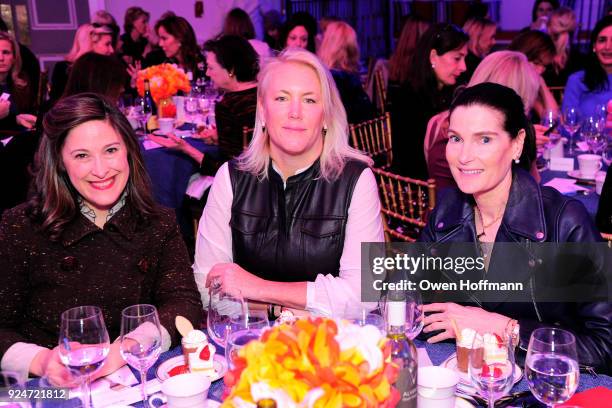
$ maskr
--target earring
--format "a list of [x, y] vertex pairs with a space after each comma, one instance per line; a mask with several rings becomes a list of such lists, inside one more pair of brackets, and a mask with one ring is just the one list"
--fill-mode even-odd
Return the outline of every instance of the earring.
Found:
[[322, 134], [324, 138], [325, 137], [327, 133], [328, 129], [325, 125], [322, 130]]
[[519, 164], [520, 163], [520, 159], [519, 158], [515, 158], [514, 161], [515, 164]]
[[433, 62], [431, 65], [432, 69], [435, 69], [435, 65]]

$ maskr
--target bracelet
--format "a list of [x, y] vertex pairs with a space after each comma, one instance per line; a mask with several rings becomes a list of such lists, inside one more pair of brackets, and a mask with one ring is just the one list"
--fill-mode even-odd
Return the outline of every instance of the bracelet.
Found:
[[504, 334], [509, 337], [512, 341], [512, 343], [514, 346], [518, 345], [519, 339], [520, 327], [517, 320], [513, 319], [509, 319], [504, 330]]

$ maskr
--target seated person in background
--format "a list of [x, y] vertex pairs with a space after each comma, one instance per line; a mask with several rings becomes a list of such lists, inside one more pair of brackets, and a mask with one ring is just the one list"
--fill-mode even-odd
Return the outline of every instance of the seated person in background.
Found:
[[185, 140], [170, 134], [166, 137], [162, 136], [148, 135], [150, 139], [164, 146], [180, 150], [191, 157], [200, 164], [200, 173], [210, 175], [214, 175], [223, 163], [239, 155], [243, 150], [243, 127], [253, 128], [255, 121], [255, 115], [257, 99], [257, 75], [259, 71], [258, 56], [255, 51], [246, 39], [236, 36], [224, 36], [217, 40], [209, 40], [205, 45], [207, 65], [207, 74], [213, 82], [214, 86], [225, 91], [223, 99], [215, 104], [215, 112], [216, 128], [202, 130], [194, 137], [218, 141], [221, 156], [217, 159], [207, 157]]
[[0, 130], [16, 130], [25, 128], [30, 130], [34, 125], [37, 118], [30, 113], [35, 113], [37, 90], [32, 85], [26, 73], [22, 68], [22, 62], [19, 45], [11, 34], [0, 31], [0, 94], [5, 93], [9, 94], [9, 99], [0, 101]]
[[204, 305], [209, 303], [208, 289], [214, 280], [224, 292], [240, 289], [244, 298], [253, 301], [280, 305], [329, 316], [354, 311], [360, 303], [360, 247], [362, 242], [380, 242], [384, 240], [376, 181], [370, 168], [372, 159], [349, 147], [346, 115], [331, 75], [314, 54], [293, 48], [271, 59], [259, 75], [258, 107], [253, 140], [246, 151], [237, 159], [222, 166], [216, 176], [198, 230], [194, 268], [195, 277]]
[[287, 48], [294, 47], [306, 49], [312, 53], [316, 53], [316, 44], [317, 24], [315, 18], [307, 12], [299, 12], [292, 14], [283, 27], [280, 40], [283, 48]]
[[266, 58], [272, 55], [271, 50], [267, 43], [256, 39], [256, 32], [250, 17], [247, 12], [240, 8], [234, 8], [228, 12], [223, 25], [223, 30], [221, 35], [232, 35], [244, 38], [250, 43], [259, 56], [260, 62], [264, 62]]
[[[64, 310], [81, 305], [97, 305], [101, 307], [111, 340], [119, 336], [122, 309], [133, 304], [150, 303], [158, 308], [161, 323], [164, 350], [179, 342], [173, 319], [178, 315], [185, 316], [197, 326], [201, 318], [202, 307], [190, 267], [187, 253], [172, 211], [157, 206], [152, 197], [138, 142], [128, 121], [115, 106], [98, 95], [85, 93], [61, 99], [45, 116], [44, 133], [38, 154], [39, 160], [32, 200], [6, 212], [0, 225], [0, 267], [5, 281], [0, 290], [0, 342], [1, 368], [23, 374], [46, 375], [54, 386], [65, 386], [72, 381], [58, 355], [57, 340], [60, 315]], [[103, 369], [95, 376], [103, 376], [125, 364], [115, 341]]]
[[596, 217], [596, 222], [597, 226], [602, 233], [612, 234], [612, 166], [610, 166], [607, 171], [606, 176], [598, 204], [598, 209]]
[[65, 56], [65, 60], [55, 64], [51, 78], [49, 98], [52, 102], [56, 101], [60, 98], [64, 91], [72, 65], [80, 56], [90, 51], [107, 56], [114, 53], [113, 42], [114, 31], [111, 27], [102, 25], [83, 24], [76, 31], [72, 47], [69, 53]]
[[121, 47], [118, 51], [126, 64], [133, 64], [137, 61], [142, 61], [152, 49], [153, 45], [151, 41], [154, 36], [149, 24], [150, 14], [140, 7], [135, 6], [127, 8], [124, 19], [124, 28], [125, 32], [121, 36]]
[[598, 105], [607, 106], [608, 101], [612, 98], [612, 16], [608, 15], [598, 21], [591, 34], [589, 53], [587, 57], [584, 70], [575, 73], [570, 76], [565, 89], [562, 107], [566, 109], [570, 107], [578, 108], [581, 114], [585, 116], [595, 115]]
[[535, 0], [532, 10], [532, 22], [530, 26], [528, 26], [520, 31], [523, 32], [531, 30], [535, 30], [547, 33], [547, 23], [553, 11], [559, 8], [559, 0]]
[[[503, 258], [503, 247], [498, 253], [493, 250], [499, 242], [513, 242], [526, 247], [542, 242], [600, 242], [601, 237], [582, 203], [562, 195], [553, 188], [540, 186], [523, 170], [517, 165], [525, 154], [525, 142], [534, 136], [521, 99], [512, 89], [493, 83], [484, 83], [467, 88], [457, 97], [450, 108], [449, 141], [446, 148], [446, 156], [459, 190], [450, 189], [439, 200], [420, 239], [425, 242], [466, 242], [476, 244], [485, 260], [487, 279], [496, 281], [507, 279], [507, 269], [495, 260]], [[537, 327], [556, 326], [572, 331], [576, 335], [578, 355], [581, 363], [610, 373], [612, 357], [612, 304], [608, 302], [551, 302], [541, 303], [532, 290], [530, 303], [510, 302], [482, 303], [482, 307], [463, 306], [455, 303], [434, 303], [425, 305], [424, 332], [442, 331], [427, 341], [435, 342], [454, 337], [453, 320], [460, 330], [468, 326], [481, 333], [492, 332], [501, 335], [505, 332], [516, 333], [513, 328], [518, 327], [521, 347], [526, 348], [532, 331]], [[524, 263], [526, 268], [530, 257], [525, 253], [525, 258], [516, 259], [516, 267], [519, 271]]]
[[359, 65], [360, 53], [356, 33], [352, 27], [346, 23], [341, 21], [328, 23], [318, 53], [319, 58], [331, 71], [345, 109], [349, 123], [358, 123], [373, 118], [375, 114], [375, 109], [363, 88], [359, 74]]
[[491, 50], [495, 43], [495, 38], [497, 30], [496, 23], [486, 18], [472, 18], [464, 24], [463, 29], [468, 35], [470, 39], [468, 43], [468, 52], [465, 59], [466, 71], [462, 74], [458, 80], [459, 83], [467, 83], [471, 78], [478, 65], [482, 60]]
[[546, 70], [543, 76], [548, 87], [565, 87], [569, 76], [575, 72], [584, 69], [584, 61], [585, 57], [579, 50], [577, 44], [575, 47], [572, 43], [573, 34], [577, 26], [576, 16], [573, 10], [567, 7], [560, 7], [551, 14], [548, 24], [548, 32], [556, 47], [556, 54], [551, 65]]
[[546, 84], [542, 76], [545, 71], [553, 62], [556, 51], [555, 46], [550, 36], [540, 31], [532, 30], [519, 34], [511, 43], [508, 49], [512, 51], [517, 51], [525, 54], [528, 60], [533, 66], [540, 77], [541, 84], [538, 95], [532, 107], [533, 108], [530, 114], [534, 123], [539, 123], [546, 111], [552, 111], [558, 114], [559, 108], [557, 102]]
[[[489, 55], [480, 63], [468, 85], [470, 87], [485, 82], [491, 82], [506, 86], [514, 90], [519, 94], [528, 113], [536, 100], [542, 83], [539, 76], [524, 54], [513, 51], [498, 51]], [[425, 155], [428, 167], [429, 176], [436, 180], [436, 188], [441, 189], [456, 185], [449, 168], [446, 158], [446, 147], [448, 140], [448, 127], [449, 111], [445, 111], [433, 117], [429, 122], [425, 140]], [[538, 182], [540, 177], [535, 164], [536, 155], [535, 146], [531, 145], [525, 157], [529, 159], [520, 165], [531, 173]], [[536, 134], [536, 143], [538, 147], [546, 143], [549, 138], [543, 135], [547, 128], [539, 124], [534, 126]]]

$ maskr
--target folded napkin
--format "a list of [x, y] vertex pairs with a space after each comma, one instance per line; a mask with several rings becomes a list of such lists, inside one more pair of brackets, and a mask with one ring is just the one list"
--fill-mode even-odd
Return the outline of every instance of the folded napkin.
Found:
[[583, 141], [579, 141], [581, 142], [577, 142], [576, 145], [578, 149], [579, 150], [583, 152], [588, 152], [590, 149], [587, 142]]
[[213, 183], [215, 177], [209, 176], [204, 176], [197, 173], [192, 175], [189, 182], [186, 193], [187, 195], [196, 199], [201, 199], [204, 193]]
[[147, 139], [146, 138], [143, 142], [143, 146], [145, 150], [150, 150], [159, 148], [164, 147], [159, 144], [151, 140]]
[[601, 408], [610, 407], [612, 399], [612, 390], [609, 389], [603, 386], [599, 386], [576, 394], [569, 400], [565, 403], [559, 405], [555, 405], [556, 407], [573, 406], [589, 408]]
[[560, 178], [554, 178], [545, 184], [545, 186], [553, 187], [561, 193], [565, 195], [566, 194], [574, 194], [579, 191], [587, 191], [590, 189], [577, 185], [576, 184], [576, 180], [572, 179]]

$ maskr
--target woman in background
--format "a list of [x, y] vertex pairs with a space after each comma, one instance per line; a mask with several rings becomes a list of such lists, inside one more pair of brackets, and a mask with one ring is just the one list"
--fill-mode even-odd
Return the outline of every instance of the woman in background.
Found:
[[551, 15], [553, 11], [559, 8], [559, 0], [535, 0], [532, 10], [532, 24], [521, 31], [536, 30], [546, 33], [547, 31], [547, 24]]
[[591, 34], [590, 51], [587, 57], [584, 70], [572, 74], [569, 78], [564, 92], [563, 109], [574, 107], [578, 108], [582, 115], [595, 115], [598, 105], [605, 106], [612, 97], [612, 16], [608, 15], [601, 19], [595, 26]]
[[375, 114], [374, 108], [361, 83], [359, 72], [360, 53], [356, 33], [352, 27], [344, 22], [332, 22], [327, 25], [318, 53], [319, 59], [330, 69], [344, 105], [349, 123], [358, 123], [372, 118]]
[[495, 39], [497, 28], [496, 23], [486, 18], [474, 18], [469, 20], [464, 24], [463, 29], [468, 35], [470, 39], [468, 43], [468, 53], [465, 60], [466, 66], [466, 70], [460, 77], [459, 82], [464, 83], [468, 82], [478, 65], [486, 55], [488, 55], [495, 43]]
[[112, 27], [89, 24], [84, 24], [77, 29], [72, 47], [69, 53], [65, 56], [65, 60], [55, 64], [51, 78], [51, 87], [49, 97], [50, 101], [56, 101], [60, 98], [64, 91], [72, 65], [80, 56], [90, 51], [104, 55], [110, 55], [114, 53], [113, 42], [113, 36], [114, 32]]
[[121, 35], [121, 46], [119, 53], [127, 65], [133, 64], [137, 61], [142, 61], [152, 49], [151, 39], [154, 35], [149, 25], [150, 13], [139, 7], [136, 6], [127, 8], [124, 19], [124, 34]]
[[148, 58], [145, 62], [145, 67], [165, 62], [176, 64], [186, 72], [193, 72], [193, 79], [195, 80], [204, 76], [204, 59], [196, 40], [195, 32], [189, 22], [184, 18], [172, 14], [164, 17], [157, 21], [155, 25], [155, 30], [159, 39], [159, 46], [163, 51], [166, 59], [162, 61], [153, 61]]
[[427, 168], [423, 151], [423, 146], [427, 123], [432, 116], [448, 108], [459, 76], [465, 71], [465, 59], [469, 37], [455, 25], [440, 23], [431, 26], [420, 39], [413, 57], [407, 81], [398, 85], [390, 84], [388, 91], [389, 110], [391, 114], [393, 153], [393, 170], [401, 175], [419, 179], [427, 179]]
[[299, 12], [292, 14], [285, 24], [281, 37], [281, 43], [285, 48], [292, 47], [302, 48], [314, 53], [316, 52], [316, 45], [317, 24], [315, 19], [308, 12]]
[[396, 84], [400, 84], [406, 82], [408, 78], [411, 59], [416, 50], [418, 41], [430, 26], [429, 22], [414, 16], [409, 16], [404, 23], [396, 48], [389, 60], [388, 80]]
[[[114, 105], [96, 94], [84, 93], [61, 99], [45, 116], [33, 197], [30, 201], [6, 212], [0, 225], [0, 267], [6, 279], [0, 290], [3, 301], [0, 307], [0, 352], [3, 356], [1, 369], [47, 377], [54, 386], [68, 386], [74, 381], [59, 358], [56, 335], [62, 311], [81, 305], [97, 305], [101, 307], [110, 337], [115, 340], [119, 336], [122, 309], [133, 304], [150, 303], [158, 308], [162, 330], [162, 349], [167, 350], [180, 340], [173, 321], [177, 315], [185, 316], [196, 325], [201, 319], [201, 305], [189, 263], [189, 259], [172, 211], [157, 206], [153, 200], [138, 141], [127, 119]], [[95, 376], [104, 376], [125, 364], [119, 352], [118, 342], [114, 342], [104, 366]]]
[[228, 12], [223, 25], [222, 35], [230, 35], [239, 36], [246, 39], [256, 51], [259, 56], [261, 62], [271, 55], [271, 50], [267, 43], [256, 39], [256, 32], [250, 17], [242, 8], [234, 8]]
[[543, 76], [548, 86], [564, 87], [566, 85], [569, 75], [584, 68], [583, 60], [586, 58], [581, 54], [577, 48], [572, 46], [572, 37], [576, 27], [576, 17], [574, 11], [567, 7], [560, 7], [551, 14], [548, 24], [548, 31], [556, 47], [556, 53], [551, 66], [549, 66]]

